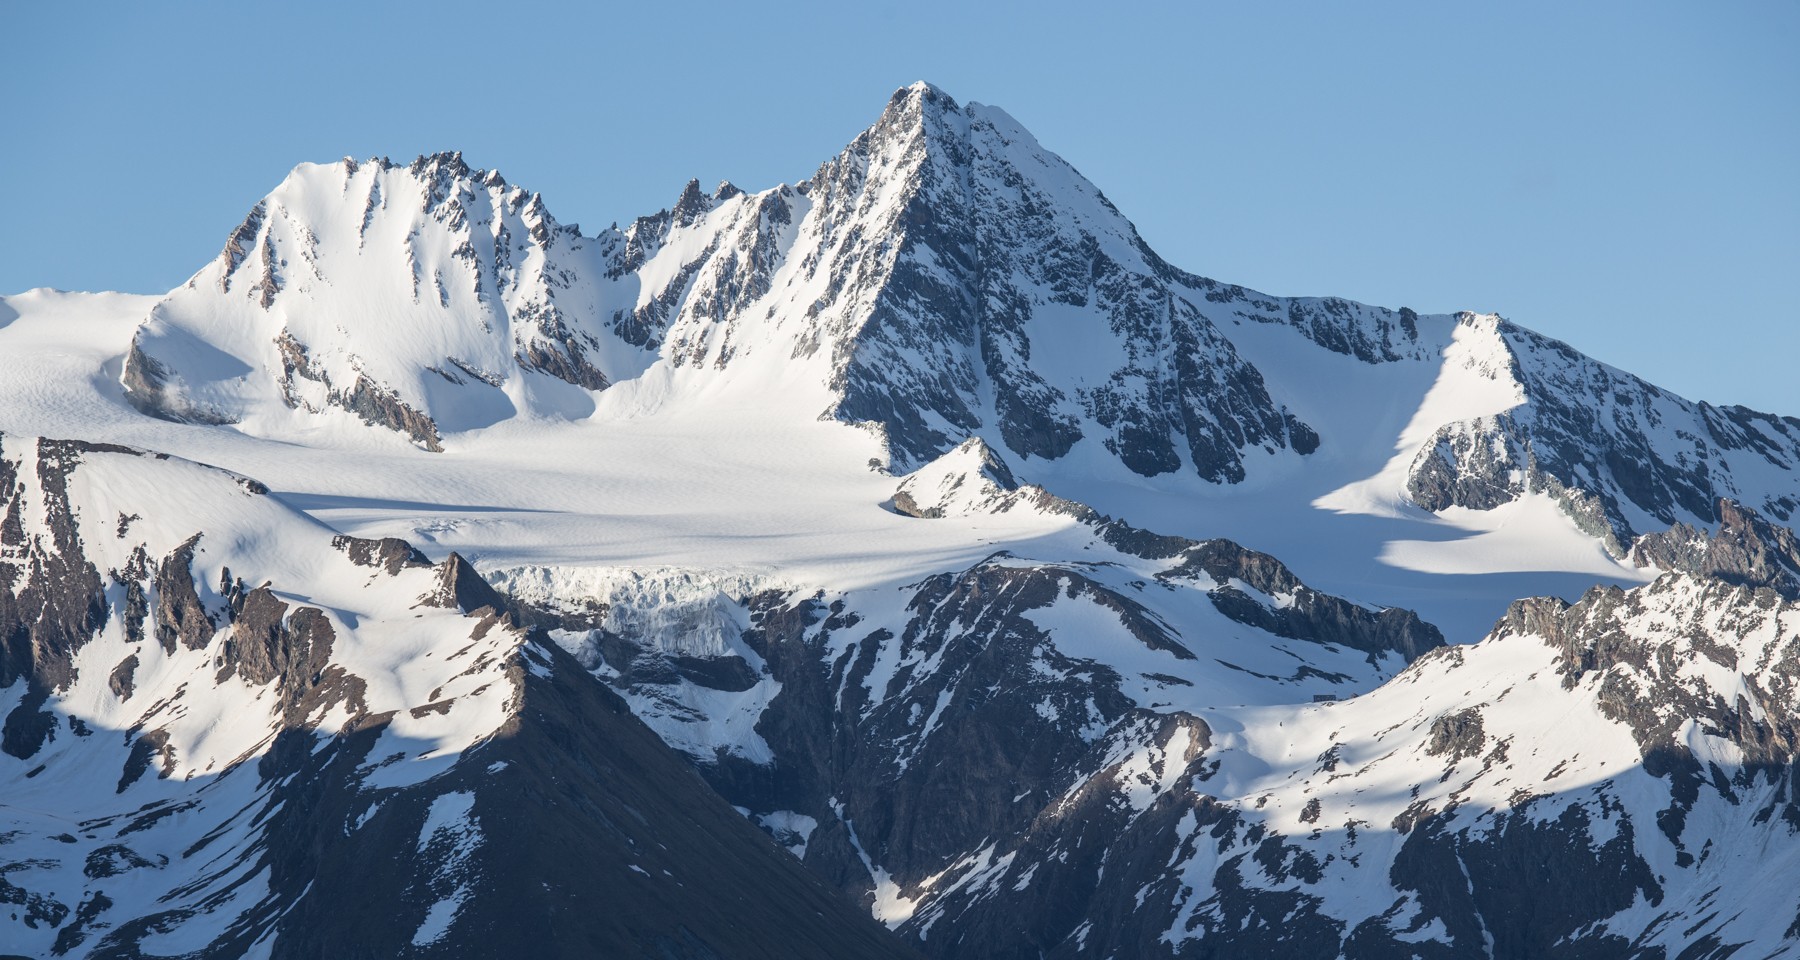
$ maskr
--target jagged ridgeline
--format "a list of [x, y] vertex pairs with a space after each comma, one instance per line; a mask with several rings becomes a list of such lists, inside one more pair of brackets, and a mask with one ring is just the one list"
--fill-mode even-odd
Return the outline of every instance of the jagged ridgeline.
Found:
[[1273, 296], [1181, 271], [1155, 254], [1101, 192], [1004, 112], [919, 84], [897, 91], [871, 126], [803, 180], [755, 192], [689, 182], [669, 209], [591, 235], [556, 221], [540, 196], [451, 155], [300, 166], [259, 204], [190, 282], [156, 300], [36, 292], [0, 301], [0, 469], [0, 956], [125, 957], [503, 956], [1075, 958], [1708, 958], [1800, 956], [1800, 778], [1794, 763], [1800, 652], [1800, 419], [1688, 401], [1499, 317]]
[[1687, 401], [1512, 324], [1478, 315], [1428, 316], [1335, 300], [1273, 297], [1183, 272], [1163, 261], [1095, 187], [998, 108], [966, 105], [923, 83], [897, 92], [878, 122], [804, 181], [751, 194], [725, 183], [708, 195], [691, 182], [670, 209], [591, 236], [555, 221], [540, 197], [446, 153], [398, 166], [385, 160], [302, 166], [249, 213], [216, 259], [155, 307], [136, 334], [121, 375], [130, 400], [153, 415], [271, 434], [293, 429], [294, 416], [361, 419], [437, 451], [448, 436], [518, 417], [595, 416], [596, 393], [652, 378], [661, 405], [706, 404], [724, 380], [748, 395], [791, 394], [805, 415], [825, 415], [877, 429], [895, 470], [906, 473], [975, 435], [1029, 464], [1088, 449], [1142, 477], [1185, 471], [1221, 485], [1301, 469], [1321, 445], [1356, 446], [1363, 438], [1310, 423], [1346, 403], [1325, 384], [1267, 377], [1280, 358], [1244, 354], [1245, 328], [1291, 328], [1318, 348], [1396, 370], [1456, 357], [1488, 402], [1430, 411], [1399, 484], [1421, 507], [1489, 509], [1534, 492], [1548, 493], [1618, 555], [1635, 535], [1676, 522], [1709, 523], [1722, 496], [1786, 520], [1799, 505], [1800, 421]]

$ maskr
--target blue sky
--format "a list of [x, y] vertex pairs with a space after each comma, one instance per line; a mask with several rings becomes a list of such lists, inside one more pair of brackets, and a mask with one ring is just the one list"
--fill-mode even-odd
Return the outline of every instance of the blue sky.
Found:
[[0, 293], [41, 286], [154, 292], [174, 287], [216, 253], [229, 229], [297, 162], [453, 150], [542, 194], [559, 219], [595, 228], [667, 206], [690, 176], [755, 188], [801, 179], [875, 118], [893, 88], [926, 78], [958, 98], [1001, 105], [1096, 183], [1168, 260], [1196, 272], [1280, 294], [1329, 294], [1424, 311], [1494, 310], [1685, 395], [1800, 415], [1800, 316], [1790, 290], [1800, 274], [1800, 7], [1790, 2], [1505, 4], [1385, 3], [1170, 4], [1166, 5], [855, 3], [770, 4], [0, 4], [0, 174], [8, 193], [0, 221]]

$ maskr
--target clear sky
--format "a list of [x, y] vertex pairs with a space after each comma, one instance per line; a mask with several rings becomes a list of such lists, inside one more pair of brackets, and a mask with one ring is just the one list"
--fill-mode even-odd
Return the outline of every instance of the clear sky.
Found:
[[876, 117], [893, 88], [926, 78], [958, 98], [1002, 106], [1096, 183], [1169, 261], [1196, 272], [1279, 294], [1327, 294], [1424, 311], [1493, 310], [1687, 396], [1800, 415], [1800, 315], [1791, 291], [1800, 277], [1800, 2], [1377, 3], [835, 3], [49, 3], [0, 2], [0, 293], [40, 286], [154, 292], [174, 287], [213, 256], [244, 213], [297, 162], [453, 150], [543, 195], [557, 219], [596, 228], [668, 206], [689, 176], [759, 188], [802, 179]]

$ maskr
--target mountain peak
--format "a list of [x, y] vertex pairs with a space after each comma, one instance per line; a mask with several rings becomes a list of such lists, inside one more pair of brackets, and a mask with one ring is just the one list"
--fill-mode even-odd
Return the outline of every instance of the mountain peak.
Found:
[[671, 210], [675, 224], [679, 226], [691, 226], [712, 209], [712, 202], [703, 191], [697, 178], [691, 178], [686, 184], [676, 203]]
[[469, 177], [471, 172], [460, 150], [421, 154], [411, 163], [410, 169], [416, 176], [429, 172], [443, 171], [455, 177]]
[[[591, 315], [602, 283], [591, 248], [575, 228], [560, 226], [538, 194], [507, 183], [498, 171], [472, 168], [459, 150], [421, 155], [402, 167], [385, 158], [298, 166], [253, 208], [212, 263], [155, 308], [135, 337], [122, 378], [129, 398], [142, 411], [187, 422], [240, 423], [260, 413], [314, 415], [333, 407], [405, 435], [426, 449], [439, 450], [439, 429], [477, 429], [524, 411], [559, 417], [586, 415], [593, 403], [581, 390], [599, 390], [611, 382], [598, 365], [602, 342], [575, 318]], [[201, 344], [222, 345], [233, 361], [209, 366]], [[269, 377], [244, 377], [247, 370], [269, 371]]]
[[927, 81], [919, 80], [896, 90], [890, 100], [891, 104], [914, 99], [950, 110], [957, 110], [961, 109], [957, 101], [939, 87]]
[[948, 147], [954, 159], [960, 163], [963, 158], [962, 152], [954, 146], [966, 138], [968, 121], [964, 109], [955, 99], [929, 83], [920, 81], [908, 86], [897, 89], [891, 97], [878, 120], [850, 147], [853, 151], [858, 143], [907, 143], [920, 136], [941, 146]]

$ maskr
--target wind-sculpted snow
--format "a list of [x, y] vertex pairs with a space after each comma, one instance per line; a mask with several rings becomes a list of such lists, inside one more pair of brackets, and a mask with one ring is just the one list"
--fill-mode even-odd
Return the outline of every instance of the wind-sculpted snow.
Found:
[[642, 376], [655, 364], [680, 381], [682, 370], [713, 370], [737, 380], [802, 376], [819, 396], [817, 412], [878, 427], [897, 467], [912, 467], [985, 430], [1022, 457], [1059, 458], [1086, 437], [1140, 475], [1189, 468], [1214, 483], [1243, 480], [1245, 448], [1311, 450], [1318, 438], [1271, 399], [1259, 375], [1178, 287], [1184, 277], [1163, 264], [1097, 190], [999, 110], [958, 103], [922, 84], [897, 93], [879, 122], [803, 183], [749, 195], [726, 183], [708, 197], [691, 182], [672, 208], [588, 239], [551, 219], [540, 198], [447, 154], [396, 167], [385, 160], [302, 167], [250, 213], [216, 261], [154, 309], [135, 338], [121, 377], [133, 402], [152, 415], [270, 433], [286, 408], [312, 414], [338, 409], [439, 450], [444, 436], [520, 415], [587, 415], [595, 402], [581, 393]]

